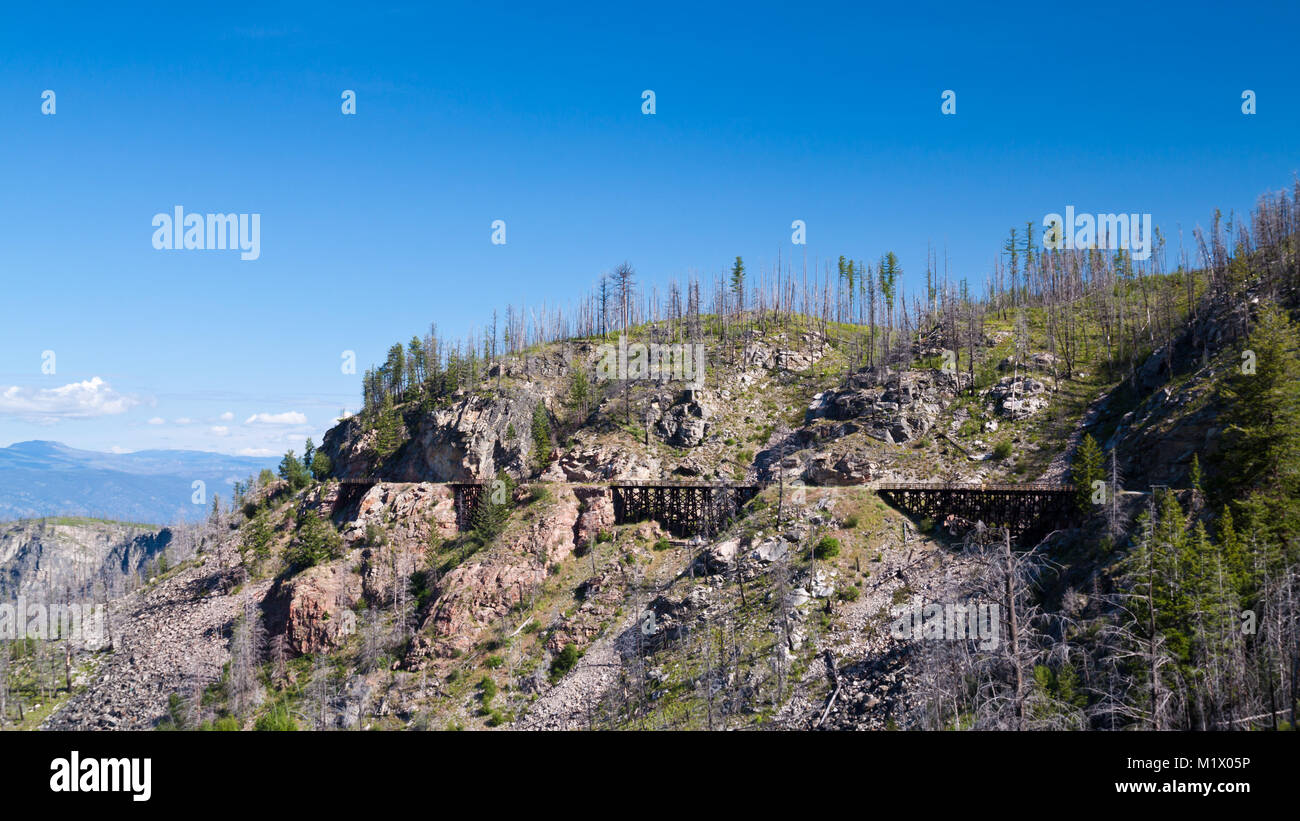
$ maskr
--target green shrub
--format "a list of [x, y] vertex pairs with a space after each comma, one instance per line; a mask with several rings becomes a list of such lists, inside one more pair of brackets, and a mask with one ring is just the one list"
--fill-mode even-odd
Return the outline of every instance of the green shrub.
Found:
[[530, 503], [546, 502], [551, 500], [552, 495], [549, 489], [543, 485], [539, 484], [532, 484], [529, 489], [529, 499]]
[[1012, 455], [1012, 444], [1005, 440], [998, 443], [993, 450], [993, 458], [1000, 461], [1006, 459]]
[[273, 709], [266, 714], [258, 718], [253, 729], [257, 731], [273, 731], [277, 732], [290, 731], [296, 731], [298, 727], [295, 720], [285, 707], [281, 706]]
[[575, 644], [569, 642], [552, 660], [550, 668], [550, 679], [552, 683], [557, 682], [567, 674], [580, 658], [580, 654]]
[[598, 531], [596, 538], [597, 543], [611, 542], [613, 539], [613, 535], [611, 531], [602, 529]]
[[813, 554], [815, 558], [822, 559], [834, 558], [840, 554], [841, 548], [840, 542], [837, 538], [829, 536], [824, 536], [817, 544], [814, 549]]
[[481, 700], [484, 705], [489, 705], [492, 700], [498, 693], [498, 687], [495, 682], [491, 677], [484, 675], [480, 680], [478, 686]]
[[852, 529], [857, 527], [859, 523], [859, 518], [855, 515], [850, 515], [843, 520], [843, 527], [846, 529]]
[[656, 551], [664, 551], [669, 550], [672, 546], [671, 542], [667, 539], [661, 538], [656, 541], [652, 548]]
[[837, 591], [837, 598], [842, 601], [851, 602], [859, 600], [861, 592], [858, 587], [848, 586]]
[[488, 657], [485, 661], [485, 666], [490, 669], [498, 669], [504, 665], [504, 658], [499, 655], [494, 655]]
[[495, 727], [511, 723], [514, 719], [513, 714], [508, 711], [504, 711], [499, 709], [492, 709], [488, 719], [485, 723], [490, 727]]
[[931, 518], [926, 517], [921, 520], [919, 524], [919, 528], [920, 532], [927, 534], [931, 533], [935, 528], [936, 525], [935, 521]]

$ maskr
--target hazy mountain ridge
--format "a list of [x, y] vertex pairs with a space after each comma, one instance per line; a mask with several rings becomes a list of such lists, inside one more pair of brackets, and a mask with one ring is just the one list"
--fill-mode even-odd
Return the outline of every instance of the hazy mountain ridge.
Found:
[[[120, 454], [75, 449], [58, 442], [35, 440], [0, 448], [0, 520], [57, 515], [85, 515], [117, 520], [169, 524], [179, 520], [193, 521], [205, 515], [213, 493], [230, 496], [230, 480], [243, 480], [275, 465], [276, 459], [232, 456], [199, 451], [173, 450], [150, 450]], [[193, 503], [193, 481], [204, 482], [205, 504]]]

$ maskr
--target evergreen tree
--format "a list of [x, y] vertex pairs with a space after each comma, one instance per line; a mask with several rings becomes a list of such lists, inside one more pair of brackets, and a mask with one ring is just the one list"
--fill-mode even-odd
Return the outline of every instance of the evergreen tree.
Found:
[[288, 559], [291, 564], [300, 568], [311, 567], [321, 562], [340, 558], [343, 550], [342, 539], [333, 526], [313, 510], [307, 510], [299, 518], [295, 538], [288, 553]]
[[391, 399], [386, 398], [378, 413], [374, 446], [375, 453], [381, 463], [398, 450], [401, 446], [404, 426], [399, 413], [395, 408]]
[[513, 508], [513, 498], [514, 482], [508, 474], [501, 472], [492, 486], [486, 487], [471, 517], [469, 541], [479, 548], [490, 543], [506, 528]]
[[1242, 368], [1238, 368], [1222, 389], [1225, 405], [1226, 435], [1231, 439], [1232, 447], [1226, 449], [1228, 478], [1238, 485], [1249, 486], [1279, 479], [1284, 468], [1293, 468], [1300, 443], [1300, 356], [1297, 352], [1297, 330], [1280, 308], [1270, 304], [1262, 312], [1258, 323], [1247, 341], [1246, 351], [1253, 356], [1253, 374], [1246, 369], [1244, 357]]
[[544, 405], [539, 402], [534, 408], [532, 416], [531, 431], [531, 436], [533, 447], [533, 458], [535, 466], [539, 470], [547, 464], [552, 449], [551, 434], [548, 414]]
[[310, 478], [306, 468], [296, 457], [291, 448], [286, 453], [278, 467], [279, 476], [287, 482], [292, 490], [297, 490], [303, 488], [309, 483]]
[[323, 481], [329, 477], [332, 471], [332, 464], [330, 459], [324, 452], [316, 451], [310, 464], [310, 470], [314, 478], [319, 481]]
[[730, 279], [731, 289], [733, 294], [736, 298], [736, 309], [739, 312], [744, 310], [744, 287], [745, 271], [742, 258], [741, 256], [737, 256], [731, 270]]
[[1092, 509], [1093, 482], [1104, 480], [1104, 456], [1096, 441], [1091, 434], [1085, 434], [1081, 441], [1071, 466], [1072, 480], [1075, 486], [1076, 499], [1080, 510], [1086, 513]]
[[270, 547], [273, 536], [273, 529], [271, 525], [265, 508], [260, 508], [244, 527], [241, 548], [241, 552], [244, 562], [256, 568], [270, 555]]
[[590, 381], [587, 375], [586, 368], [582, 363], [578, 363], [572, 368], [568, 396], [568, 401], [571, 408], [578, 413], [580, 419], [585, 419], [588, 413], [589, 404], [591, 397]]
[[1241, 502], [1255, 489], [1261, 494], [1257, 500], [1264, 507], [1257, 523], [1272, 541], [1284, 543], [1300, 532], [1300, 506], [1295, 500], [1300, 497], [1300, 350], [1300, 333], [1281, 308], [1269, 302], [1262, 310], [1257, 324], [1249, 336], [1241, 365], [1220, 389], [1224, 405], [1224, 436], [1221, 496]]

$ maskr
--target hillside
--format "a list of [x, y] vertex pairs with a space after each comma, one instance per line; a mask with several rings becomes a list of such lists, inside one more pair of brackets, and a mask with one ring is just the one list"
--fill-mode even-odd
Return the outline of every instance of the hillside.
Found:
[[85, 518], [61, 517], [0, 523], [0, 601], [11, 601], [21, 595], [30, 598], [65, 598], [69, 595], [116, 595], [124, 590], [130, 577], [139, 573], [144, 566], [165, 550], [172, 537], [170, 531], [149, 526]]
[[[1284, 727], [1294, 720], [1300, 454], [1300, 364], [1294, 215], [1296, 198], [1264, 201], [1253, 227], [1210, 234], [1201, 270], [1142, 270], [1123, 254], [1044, 252], [1022, 271], [1025, 284], [979, 299], [943, 283], [929, 302], [862, 324], [862, 302], [811, 314], [760, 296], [718, 310], [642, 317], [617, 331], [530, 341], [491, 357], [418, 337], [366, 377], [365, 408], [330, 430], [310, 468], [286, 457], [278, 480], [259, 483], [185, 537], [193, 551], [113, 606], [122, 627], [83, 691], [47, 721], [49, 727], [358, 728], [865, 728], [1107, 729]], [[994, 484], [1074, 482], [1079, 516], [1030, 544], [977, 520], [912, 518], [882, 502], [874, 484], [899, 480]], [[653, 520], [617, 524], [610, 480], [753, 482], [761, 489], [719, 533], [677, 538]], [[611, 346], [703, 345], [704, 377], [601, 378]], [[486, 497], [464, 528], [450, 483], [482, 483]], [[973, 607], [976, 637], [947, 636], [963, 618], [953, 607]], [[926, 630], [899, 631], [912, 612]], [[1249, 611], [1254, 632], [1232, 630]]]

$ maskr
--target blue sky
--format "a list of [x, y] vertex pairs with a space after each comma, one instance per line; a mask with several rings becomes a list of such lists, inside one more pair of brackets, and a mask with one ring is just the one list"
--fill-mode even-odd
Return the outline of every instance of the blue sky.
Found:
[[[4, 297], [0, 339], [0, 445], [40, 437], [92, 449], [187, 448], [275, 454], [325, 430], [339, 411], [359, 404], [359, 376], [340, 372], [341, 351], [355, 350], [360, 369], [432, 322], [459, 336], [507, 304], [568, 303], [625, 258], [648, 284], [695, 272], [711, 277], [743, 254], [751, 271], [807, 253], [810, 266], [845, 254], [870, 260], [895, 250], [911, 287], [924, 270], [927, 245], [949, 256], [951, 275], [982, 283], [1009, 228], [1073, 205], [1086, 212], [1149, 212], [1174, 243], [1218, 208], [1245, 211], [1261, 192], [1289, 185], [1300, 166], [1300, 86], [1293, 57], [1300, 12], [1295, 4], [1255, 10], [1184, 3], [990, 6], [911, 3], [875, 9], [855, 5], [764, 4], [708, 10], [697, 5], [424, 6], [220, 5], [9, 10], [0, 35], [0, 263]], [[241, 262], [238, 252], [154, 250], [151, 219], [177, 205], [193, 212], [261, 213], [261, 257]], [[807, 248], [789, 244], [793, 219], [808, 223]], [[340, 113], [342, 89], [357, 91], [357, 115]], [[939, 113], [944, 89], [957, 91], [957, 115]], [[507, 245], [489, 242], [494, 219], [507, 220]], [[1241, 114], [1242, 90], [1256, 91], [1258, 114]], [[641, 114], [642, 90], [656, 91], [656, 114]], [[56, 91], [56, 114], [41, 115], [44, 89]], [[55, 373], [42, 373], [42, 352], [55, 352]]]

